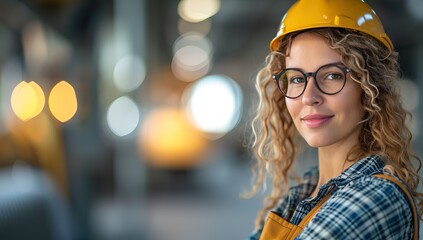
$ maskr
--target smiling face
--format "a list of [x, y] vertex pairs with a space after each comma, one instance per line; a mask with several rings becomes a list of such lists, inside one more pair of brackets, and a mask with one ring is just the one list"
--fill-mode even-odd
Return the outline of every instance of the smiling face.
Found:
[[[364, 113], [361, 103], [361, 97], [362, 91], [359, 85], [352, 80], [347, 73], [347, 78], [344, 89], [335, 95], [328, 95], [321, 92], [317, 87], [314, 77], [308, 77], [308, 83], [306, 88], [302, 95], [297, 98], [293, 99], [286, 98], [286, 103], [289, 113], [293, 120], [298, 131], [305, 140], [310, 146], [322, 148], [327, 147], [343, 147], [348, 148], [347, 152], [357, 143], [361, 125], [357, 124], [363, 119]], [[294, 38], [290, 50], [289, 55], [286, 59], [286, 68], [295, 68], [300, 69], [305, 73], [314, 72], [324, 65], [332, 63], [341, 63], [341, 56], [334, 50], [330, 48], [323, 38], [318, 35], [310, 33], [302, 33]]]

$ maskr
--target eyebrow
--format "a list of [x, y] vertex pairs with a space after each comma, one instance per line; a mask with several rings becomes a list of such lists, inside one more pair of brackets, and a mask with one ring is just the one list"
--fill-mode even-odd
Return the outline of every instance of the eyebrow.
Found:
[[[316, 69], [314, 70], [316, 71], [323, 66], [330, 65], [340, 65], [346, 67], [342, 62], [331, 62], [329, 63], [328, 63], [321, 65]], [[304, 69], [296, 67], [288, 67], [290, 68], [285, 68], [281, 69], [281, 71], [287, 69], [297, 69], [302, 71], [305, 72]]]

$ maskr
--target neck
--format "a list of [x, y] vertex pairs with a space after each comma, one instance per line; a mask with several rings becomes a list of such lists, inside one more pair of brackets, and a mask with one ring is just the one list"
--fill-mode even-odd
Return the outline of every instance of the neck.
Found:
[[351, 133], [349, 137], [337, 142], [337, 143], [326, 146], [319, 147], [318, 151], [319, 165], [319, 176], [318, 187], [325, 183], [331, 179], [336, 177], [340, 175], [343, 171], [350, 167], [355, 161], [348, 159], [348, 155], [353, 148], [357, 145], [360, 131], [358, 127], [356, 130]]
[[345, 170], [354, 163], [351, 161], [347, 161], [348, 152], [343, 151], [336, 149], [329, 151], [327, 149], [320, 149], [318, 154], [319, 158], [319, 177], [318, 186], [319, 186], [338, 176]]
[[350, 134], [349, 137], [343, 139], [333, 144], [325, 146], [318, 147], [319, 171], [319, 179], [315, 190], [311, 193], [311, 197], [314, 197], [317, 193], [320, 186], [324, 184], [330, 180], [338, 176], [345, 170], [355, 163], [359, 159], [348, 159], [348, 156], [352, 149], [357, 146], [360, 132], [359, 128], [358, 128]]

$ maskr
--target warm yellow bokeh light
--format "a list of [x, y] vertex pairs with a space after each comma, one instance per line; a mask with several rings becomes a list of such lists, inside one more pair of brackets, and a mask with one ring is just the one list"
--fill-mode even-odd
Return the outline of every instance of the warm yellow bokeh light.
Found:
[[36, 116], [41, 112], [43, 108], [45, 103], [45, 99], [44, 94], [40, 86], [36, 83], [32, 81], [29, 83], [22, 81], [15, 87], [12, 93], [11, 98], [11, 106], [13, 111], [21, 120], [26, 121]]
[[153, 166], [165, 168], [191, 168], [199, 164], [201, 157], [205, 150], [207, 142], [201, 132], [191, 125], [183, 111], [173, 108], [166, 108], [152, 112], [144, 121], [139, 135], [140, 143], [140, 151], [146, 160]]
[[35, 110], [34, 115], [33, 117], [37, 116], [43, 109], [45, 104], [45, 97], [44, 93], [42, 89], [36, 82], [32, 81], [28, 83], [33, 89], [36, 94], [37, 98], [37, 105]]
[[75, 114], [77, 110], [77, 99], [76, 94], [74, 88], [70, 84], [65, 81], [61, 81], [54, 86], [50, 93], [49, 98], [49, 102], [48, 100], [50, 110], [54, 117], [61, 122], [65, 122], [72, 118]]

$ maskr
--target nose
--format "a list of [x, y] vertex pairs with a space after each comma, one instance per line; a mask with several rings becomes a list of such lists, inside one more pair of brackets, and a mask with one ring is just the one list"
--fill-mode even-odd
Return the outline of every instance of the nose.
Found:
[[322, 95], [318, 88], [316, 84], [315, 78], [311, 76], [309, 76], [307, 80], [308, 81], [305, 89], [302, 95], [302, 103], [305, 105], [320, 105], [323, 101]]

